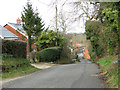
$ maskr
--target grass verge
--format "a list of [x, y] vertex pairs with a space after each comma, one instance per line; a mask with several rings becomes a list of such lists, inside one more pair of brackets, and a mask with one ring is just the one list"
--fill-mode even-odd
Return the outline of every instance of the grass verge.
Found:
[[11, 71], [3, 73], [2, 74], [2, 80], [7, 79], [13, 78], [16, 77], [25, 75], [36, 71], [40, 69], [38, 69], [33, 66], [29, 65], [25, 65], [20, 68], [16, 69], [11, 69]]
[[115, 57], [111, 56], [106, 56], [108, 57], [100, 58], [97, 63], [99, 63], [100, 66], [103, 71], [103, 72], [107, 72], [104, 76], [106, 79], [107, 77], [106, 83], [107, 83], [109, 88], [118, 88], [118, 64], [114, 64], [112, 63], [118, 59], [118, 58], [114, 56]]
[[2, 80], [7, 79], [13, 78], [16, 77], [25, 75], [36, 71], [38, 70], [40, 70], [31, 65], [30, 64], [28, 60], [20, 58], [6, 58], [4, 59], [3, 60], [3, 65], [2, 63], [3, 67], [1, 67], [5, 70], [1, 72], [3, 73], [0, 75], [1, 77], [2, 75]]

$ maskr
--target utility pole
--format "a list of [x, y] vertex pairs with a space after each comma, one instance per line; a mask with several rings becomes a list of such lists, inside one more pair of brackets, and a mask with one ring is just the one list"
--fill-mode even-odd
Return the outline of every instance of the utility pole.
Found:
[[[56, 38], [58, 35], [57, 36], [58, 33], [57, 22], [57, 11], [58, 13], [57, 8], [57, 3], [55, 7], [56, 9]], [[56, 47], [58, 44], [57, 39], [56, 41]]]
[[57, 27], [57, 3], [55, 7], [56, 9], [56, 32], [58, 32]]

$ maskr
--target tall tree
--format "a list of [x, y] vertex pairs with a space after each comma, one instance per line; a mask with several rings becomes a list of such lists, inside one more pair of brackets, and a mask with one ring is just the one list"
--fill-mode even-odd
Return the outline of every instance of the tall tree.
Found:
[[40, 34], [41, 32], [42, 31], [46, 28], [44, 28], [44, 23], [43, 23], [41, 18], [37, 15], [39, 15], [39, 13], [34, 11], [32, 7], [32, 4], [29, 2], [28, 1], [26, 7], [24, 7], [24, 9], [22, 13], [22, 16], [23, 28], [26, 32], [28, 36], [29, 50], [30, 53], [31, 51], [31, 37], [33, 36], [35, 40]]
[[[103, 47], [104, 45], [104, 51], [108, 53], [105, 54], [110, 55], [119, 55], [120, 58], [120, 49], [119, 51], [120, 43], [120, 34], [118, 25], [119, 21], [118, 22], [119, 18], [119, 7], [120, 3], [116, 2], [100, 2], [100, 8], [98, 12], [98, 15], [97, 16], [100, 24], [98, 26], [102, 25], [102, 29], [101, 27], [99, 34], [98, 32], [99, 35], [97, 35], [98, 41], [102, 39], [103, 39], [102, 42], [99, 43], [99, 46]], [[97, 26], [97, 23], [95, 23], [94, 25], [93, 23], [93, 27], [91, 24], [88, 28], [88, 24], [86, 24], [86, 31], [87, 37], [90, 37], [91, 33], [96, 33], [98, 29], [97, 27], [95, 30], [96, 31], [92, 31], [95, 29], [93, 28]], [[88, 23], [94, 22], [92, 21]], [[97, 47], [96, 45], [95, 47]], [[93, 49], [95, 49], [94, 47]], [[95, 34], [94, 35], [95, 37]]]
[[[97, 21], [91, 21], [89, 20], [89, 21], [86, 21], [86, 26], [85, 29], [86, 29], [85, 35], [86, 34], [86, 38], [91, 41], [90, 42], [93, 49], [92, 49], [92, 52], [95, 52], [97, 58], [101, 57], [102, 54], [103, 53], [103, 48], [102, 47], [104, 46], [101, 44], [101, 39], [102, 39], [103, 35], [102, 35], [102, 37], [101, 37], [101, 26], [103, 25], [100, 22]], [[101, 38], [100, 37], [101, 37]]]

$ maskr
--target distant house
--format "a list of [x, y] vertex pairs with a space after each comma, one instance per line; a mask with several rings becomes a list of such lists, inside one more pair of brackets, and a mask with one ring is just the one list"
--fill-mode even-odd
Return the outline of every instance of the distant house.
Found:
[[[26, 41], [27, 43], [27, 48], [26, 46], [27, 50], [27, 53], [29, 51], [28, 44], [28, 38], [27, 33], [23, 30], [21, 22], [21, 21], [18, 17], [17, 22], [18, 23], [9, 23], [5, 25], [4, 24], [4, 28], [5, 28], [12, 33], [18, 37], [19, 38], [15, 40], [22, 41]], [[35, 51], [36, 51], [35, 46], [35, 44], [32, 44], [31, 48]]]
[[89, 51], [88, 50], [87, 45], [86, 45], [84, 50], [83, 53], [84, 59], [90, 59]]
[[86, 35], [83, 33], [68, 33], [69, 38], [70, 36], [70, 41], [72, 45], [72, 46], [76, 47], [76, 42], [77, 44], [77, 46], [82, 47], [80, 46], [84, 46], [88, 44], [88, 40], [86, 39]]
[[1, 39], [14, 40], [18, 40], [20, 38], [5, 28], [0, 25], [0, 37]]

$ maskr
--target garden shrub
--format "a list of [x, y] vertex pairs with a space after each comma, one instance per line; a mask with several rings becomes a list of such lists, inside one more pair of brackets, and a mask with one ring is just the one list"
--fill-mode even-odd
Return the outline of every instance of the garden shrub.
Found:
[[31, 60], [35, 63], [36, 63], [35, 58], [36, 60], [35, 53], [37, 52], [31, 51], [33, 52], [29, 52], [27, 55], [27, 59], [31, 61]]
[[[64, 48], [63, 46], [60, 58], [63, 58], [61, 59], [66, 58], [71, 59], [71, 51], [69, 47], [67, 46], [69, 46], [68, 39], [66, 39], [64, 45], [63, 43]], [[66, 36], [66, 38], [67, 38], [67, 37]]]
[[26, 44], [27, 46], [26, 42], [22, 41], [6, 40], [2, 40], [2, 54], [9, 54], [14, 56], [12, 57], [19, 57], [26, 58]]
[[56, 38], [56, 32], [52, 30], [48, 30], [50, 31], [45, 31], [41, 32], [41, 35], [39, 36], [37, 41], [36, 44], [38, 51], [49, 47], [53, 47], [56, 46], [56, 40], [57, 42], [57, 46], [62, 47], [63, 47], [66, 39], [62, 34], [58, 33]]
[[60, 64], [71, 64], [76, 62], [74, 61], [73, 61], [67, 58], [62, 58], [55, 63]]
[[36, 53], [36, 56], [40, 63], [41, 62], [53, 62], [59, 59], [60, 59], [61, 49], [60, 47], [52, 47], [50, 48], [46, 48]]

